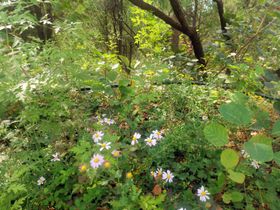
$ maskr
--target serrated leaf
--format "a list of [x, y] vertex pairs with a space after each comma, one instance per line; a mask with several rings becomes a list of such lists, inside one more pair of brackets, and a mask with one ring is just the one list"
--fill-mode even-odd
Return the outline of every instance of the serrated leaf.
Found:
[[204, 130], [204, 134], [207, 140], [211, 143], [216, 146], [222, 146], [228, 143], [228, 130], [223, 126], [218, 123], [213, 122], [205, 126]]
[[239, 160], [239, 156], [237, 152], [231, 149], [227, 149], [223, 151], [221, 155], [221, 162], [223, 166], [227, 169], [231, 169], [233, 168], [238, 164]]
[[233, 181], [237, 183], [241, 184], [243, 183], [245, 179], [245, 175], [243, 173], [237, 172], [231, 171], [233, 170], [228, 170], [229, 174], [229, 175], [228, 177]]
[[252, 119], [252, 112], [249, 108], [244, 105], [239, 104], [235, 103], [231, 103], [227, 104], [223, 104], [219, 109], [220, 112], [223, 118], [229, 122], [235, 124], [239, 126], [245, 126], [250, 124]]

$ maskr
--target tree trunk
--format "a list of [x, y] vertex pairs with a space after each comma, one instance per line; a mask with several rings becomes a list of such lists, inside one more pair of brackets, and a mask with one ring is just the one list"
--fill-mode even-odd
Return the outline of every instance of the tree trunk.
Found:
[[221, 0], [214, 0], [215, 3], [216, 1], [218, 10], [220, 22], [222, 33], [224, 37], [226, 40], [230, 40], [230, 36], [227, 33], [226, 24], [227, 24], [226, 20], [224, 16], [224, 10], [223, 1]]
[[188, 37], [190, 38], [192, 45], [195, 56], [198, 60], [198, 62], [204, 66], [206, 66], [206, 62], [204, 58], [204, 53], [202, 44], [200, 38], [199, 34], [194, 30], [193, 30], [191, 34], [192, 35]]

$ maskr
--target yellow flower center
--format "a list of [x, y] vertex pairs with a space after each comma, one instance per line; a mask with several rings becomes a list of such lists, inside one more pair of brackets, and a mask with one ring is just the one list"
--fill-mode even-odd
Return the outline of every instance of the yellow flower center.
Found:
[[152, 139], [148, 138], [150, 139], [147, 139], [147, 142], [152, 143]]
[[171, 175], [169, 174], [167, 174], [167, 179], [171, 179]]
[[97, 156], [93, 161], [94, 163], [98, 163], [99, 162], [99, 158]]
[[82, 165], [80, 168], [81, 173], [82, 172], [86, 171], [87, 167], [86, 165]]
[[202, 191], [201, 194], [201, 196], [206, 196], [206, 192], [204, 191]]
[[120, 155], [120, 151], [113, 151], [113, 156], [115, 157], [119, 157]]
[[104, 167], [106, 168], [110, 168], [111, 165], [110, 162], [105, 162]]
[[134, 141], [136, 141], [137, 139], [134, 135], [132, 139]]
[[130, 172], [129, 171], [126, 175], [127, 178], [130, 179], [133, 177], [132, 173]]
[[105, 145], [107, 144], [103, 143], [102, 142], [101, 147], [105, 148], [107, 146]]

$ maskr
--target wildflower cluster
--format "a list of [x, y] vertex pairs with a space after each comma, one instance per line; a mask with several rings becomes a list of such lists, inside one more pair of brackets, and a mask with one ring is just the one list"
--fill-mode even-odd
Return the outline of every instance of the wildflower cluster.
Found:
[[106, 115], [107, 114], [102, 114], [102, 117], [97, 116], [96, 118], [99, 124], [104, 125], [112, 125], [116, 123], [114, 119], [107, 118]]
[[157, 180], [161, 178], [163, 180], [166, 182], [170, 182], [169, 183], [173, 182], [174, 174], [173, 176], [173, 172], [172, 174], [170, 170], [168, 170], [163, 172], [163, 169], [161, 168], [157, 168], [157, 170], [155, 171], [151, 171], [151, 175]]
[[[147, 143], [145, 144], [151, 147], [156, 145], [157, 143], [157, 141], [161, 140], [163, 137], [163, 131], [154, 130], [144, 141]], [[137, 144], [139, 139], [141, 138], [141, 134], [140, 134], [136, 132], [136, 134], [135, 132], [132, 138], [131, 145], [133, 145]]]

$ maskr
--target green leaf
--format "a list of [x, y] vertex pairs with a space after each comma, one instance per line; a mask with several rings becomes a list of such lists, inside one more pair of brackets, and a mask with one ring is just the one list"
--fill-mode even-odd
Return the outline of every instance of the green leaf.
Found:
[[224, 126], [214, 122], [211, 123], [205, 126], [204, 130], [204, 134], [207, 140], [211, 143], [216, 146], [222, 146], [228, 143], [228, 131]]
[[227, 169], [231, 169], [233, 168], [238, 164], [239, 160], [239, 156], [237, 152], [231, 149], [227, 149], [223, 151], [221, 155], [221, 162], [223, 166]]
[[225, 192], [222, 197], [223, 198], [223, 202], [226, 204], [229, 204], [230, 203], [232, 198], [231, 199], [231, 194], [227, 192]]
[[232, 202], [241, 202], [243, 199], [243, 194], [239, 192], [235, 191], [231, 192], [231, 194]]
[[258, 108], [255, 112], [256, 122], [252, 127], [256, 129], [261, 129], [263, 128], [268, 129], [270, 126], [270, 120], [269, 113], [267, 112], [265, 112], [259, 109]]
[[269, 138], [263, 135], [258, 135], [253, 137], [250, 140], [244, 144], [245, 151], [249, 154], [251, 158], [257, 161], [261, 162], [265, 162], [270, 161], [273, 159], [272, 140]]
[[273, 145], [272, 144], [272, 139], [262, 134], [258, 134], [260, 135], [253, 136], [250, 140], [250, 142], [256, 143], [265, 144], [269, 146]]
[[276, 136], [280, 136], [280, 120], [279, 120], [277, 121], [276, 121], [272, 129], [272, 135]]
[[229, 174], [229, 175], [228, 177], [233, 181], [237, 183], [241, 184], [243, 183], [245, 179], [245, 175], [243, 173], [235, 172], [231, 170], [228, 170]]
[[274, 154], [274, 160], [280, 167], [280, 151], [275, 153]]
[[248, 96], [240, 92], [236, 92], [231, 98], [234, 103], [239, 104], [243, 104], [247, 103], [248, 99]]
[[225, 192], [222, 197], [223, 198], [223, 202], [227, 204], [228, 204], [232, 201], [233, 202], [241, 202], [243, 199], [243, 194], [237, 191], [233, 191], [231, 192]]
[[249, 108], [244, 105], [239, 104], [235, 103], [231, 103], [227, 104], [223, 104], [219, 109], [220, 112], [223, 118], [229, 122], [235, 124], [239, 126], [245, 126], [250, 124], [252, 119], [252, 112]]
[[118, 72], [113, 70], [111, 71], [107, 74], [107, 78], [111, 81], [117, 80], [116, 79], [118, 75]]

